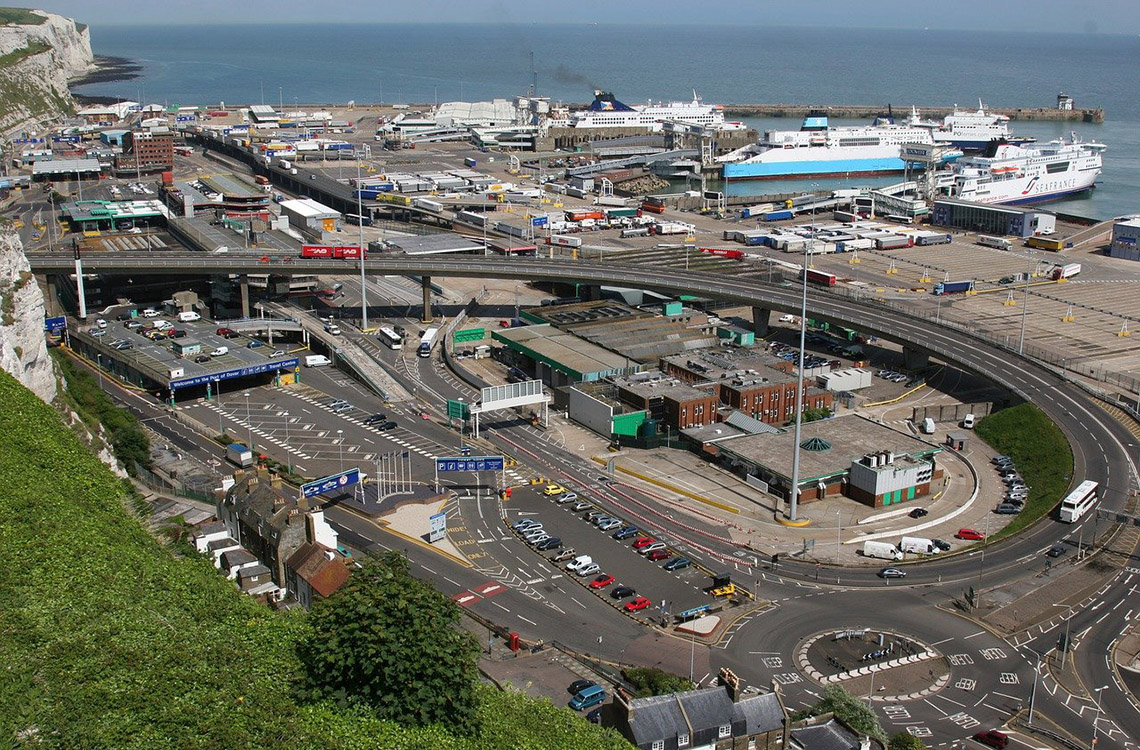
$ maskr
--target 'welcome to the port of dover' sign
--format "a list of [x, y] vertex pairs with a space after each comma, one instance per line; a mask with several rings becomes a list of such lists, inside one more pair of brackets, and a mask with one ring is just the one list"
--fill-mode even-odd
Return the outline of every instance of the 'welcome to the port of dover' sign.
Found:
[[340, 490], [359, 483], [360, 479], [359, 469], [354, 468], [344, 472], [319, 479], [301, 486], [303, 496], [307, 498], [326, 494]]

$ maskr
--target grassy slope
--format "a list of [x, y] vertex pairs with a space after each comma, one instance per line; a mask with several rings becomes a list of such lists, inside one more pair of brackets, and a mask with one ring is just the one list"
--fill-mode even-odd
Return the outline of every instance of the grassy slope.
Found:
[[41, 25], [47, 20], [45, 16], [36, 14], [25, 8], [9, 7], [0, 7], [0, 24], [37, 25]]
[[1072, 480], [1073, 462], [1072, 453], [1064, 434], [1035, 406], [1026, 403], [999, 411], [980, 420], [976, 428], [976, 433], [999, 453], [1011, 456], [1015, 461], [1018, 470], [1030, 488], [1029, 499], [1024, 508], [998, 536], [1006, 536], [1027, 527], [1041, 517], [1049, 513], [1067, 493]]
[[0, 682], [0, 741], [18, 732], [35, 732], [47, 747], [252, 748], [263, 747], [456, 748], [621, 748], [624, 741], [544, 702], [483, 690], [484, 735], [471, 741], [456, 739], [434, 729], [407, 730], [324, 706], [298, 706], [288, 692], [297, 667], [292, 645], [305, 626], [304, 614], [277, 615], [238, 594], [205, 560], [176, 559], [123, 510], [121, 484], [60, 424], [57, 414], [0, 370], [0, 433], [6, 438], [0, 449], [0, 652], [5, 677]]

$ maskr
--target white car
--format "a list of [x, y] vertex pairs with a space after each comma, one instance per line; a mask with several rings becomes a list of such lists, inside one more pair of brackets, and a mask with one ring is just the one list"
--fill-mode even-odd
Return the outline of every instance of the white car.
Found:
[[666, 548], [666, 544], [659, 542], [655, 542], [637, 550], [640, 554], [645, 555], [658, 550], [662, 550]]

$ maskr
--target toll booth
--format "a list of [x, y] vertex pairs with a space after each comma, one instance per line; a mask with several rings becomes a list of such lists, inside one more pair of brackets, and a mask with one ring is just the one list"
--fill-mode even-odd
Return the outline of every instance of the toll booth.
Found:
[[965, 449], [969, 439], [969, 434], [961, 431], [955, 431], [948, 433], [945, 444], [953, 450], [961, 452]]
[[714, 575], [712, 586], [714, 588], [719, 588], [727, 586], [731, 583], [731, 572], [725, 571]]

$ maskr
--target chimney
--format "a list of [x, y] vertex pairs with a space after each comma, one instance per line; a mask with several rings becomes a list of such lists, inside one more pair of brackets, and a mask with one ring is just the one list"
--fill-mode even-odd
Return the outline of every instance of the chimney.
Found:
[[272, 489], [279, 490], [282, 488], [282, 482], [281, 478], [279, 474], [274, 473], [270, 477], [270, 485]]
[[247, 491], [247, 495], [252, 493], [252, 491], [258, 487], [259, 481], [257, 476], [251, 476], [248, 481], [246, 485]]
[[738, 676], [730, 669], [726, 667], [721, 669], [718, 675], [718, 680], [721, 686], [725, 687], [731, 701], [735, 703], [739, 701], [742, 693], [741, 682]]
[[627, 726], [631, 725], [634, 719], [634, 710], [630, 704], [631, 698], [624, 688], [620, 687], [616, 687], [614, 698], [612, 705], [614, 710], [618, 726]]
[[871, 750], [872, 745], [869, 736], [864, 735], [860, 737], [860, 743], [859, 750]]

